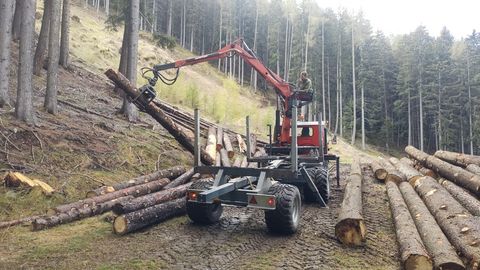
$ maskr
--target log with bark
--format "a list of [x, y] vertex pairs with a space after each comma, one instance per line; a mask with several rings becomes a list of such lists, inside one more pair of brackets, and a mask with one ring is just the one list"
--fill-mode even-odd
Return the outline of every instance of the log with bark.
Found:
[[234, 152], [230, 138], [228, 134], [226, 133], [224, 133], [223, 138], [224, 145], [225, 147], [226, 152], [227, 150], [228, 156], [229, 158], [233, 158], [235, 153]]
[[234, 163], [233, 163], [232, 167], [241, 167], [241, 165], [243, 158], [242, 156], [237, 156], [235, 159]]
[[379, 162], [382, 167], [387, 171], [387, 177], [386, 175], [385, 181], [392, 181], [398, 184], [399, 183], [405, 181], [406, 181], [406, 176], [402, 173], [396, 169], [394, 165], [388, 161], [380, 157], [378, 157]]
[[227, 167], [231, 167], [231, 165], [227, 150], [223, 148], [220, 151], [221, 162], [222, 166]]
[[466, 167], [466, 171], [467, 170], [477, 175], [480, 175], [480, 166], [474, 164], [470, 164]]
[[466, 190], [443, 178], [439, 178], [438, 181], [459, 203], [473, 215], [478, 216], [480, 217], [480, 201], [473, 196]]
[[391, 157], [389, 160], [395, 167], [401, 173], [406, 176], [406, 180], [413, 183], [419, 178], [423, 176], [423, 175], [411, 166], [397, 159], [398, 158]]
[[379, 160], [375, 159], [376, 160], [372, 160], [371, 167], [373, 172], [376, 179], [383, 182], [386, 178], [388, 174], [388, 173], [384, 167], [385, 166], [382, 166]]
[[162, 190], [157, 192], [136, 198], [132, 200], [120, 202], [115, 205], [111, 210], [117, 215], [125, 214], [132, 212], [152, 206], [183, 197], [185, 197], [188, 188], [190, 187], [191, 183], [188, 183], [174, 188]]
[[216, 151], [221, 151], [219, 150], [223, 148], [223, 138], [224, 134], [223, 132], [223, 128], [219, 127], [218, 127], [216, 131]]
[[474, 164], [478, 166], [480, 166], [480, 156], [470, 155], [455, 152], [445, 151], [440, 151], [442, 150], [435, 152], [434, 156], [450, 163], [458, 166], [465, 167], [469, 165], [470, 164]]
[[414, 161], [406, 157], [403, 157], [399, 160], [402, 162], [409, 165], [409, 166], [414, 167], [415, 167], [415, 165]]
[[187, 169], [183, 166], [176, 166], [174, 167], [157, 171], [153, 173], [134, 178], [128, 181], [115, 184], [111, 186], [104, 186], [88, 192], [87, 193], [86, 197], [89, 198], [109, 193], [123, 189], [133, 186], [142, 184], [157, 180], [162, 178], [166, 178], [173, 179], [185, 173]]
[[425, 247], [419, 234], [405, 202], [400, 192], [396, 183], [390, 181], [386, 183], [386, 187], [396, 231], [397, 240], [400, 250], [401, 260], [405, 269], [432, 269], [432, 262], [430, 257], [427, 252]]
[[130, 196], [121, 197], [113, 200], [78, 209], [77, 208], [73, 208], [66, 212], [57, 213], [57, 214], [45, 217], [41, 217], [36, 219], [32, 222], [32, 231], [44, 230], [45, 229], [79, 220], [83, 218], [89, 217], [107, 212], [111, 210], [115, 204], [128, 201], [134, 198], [131, 194]]
[[92, 206], [119, 198], [131, 195], [136, 197], [155, 192], [161, 189], [167, 185], [171, 181], [167, 178], [162, 178], [162, 179], [135, 186], [98, 196], [89, 198], [75, 202], [63, 205], [58, 206], [47, 211], [47, 215], [54, 215], [60, 213], [65, 213], [69, 212], [72, 208], [78, 209], [87, 208]]
[[432, 257], [434, 263], [435, 269], [446, 269], [457, 270], [465, 269], [463, 263], [457, 254], [454, 248], [450, 243], [433, 217], [423, 202], [410, 184], [406, 182], [402, 182], [399, 187], [408, 208], [418, 231], [428, 252]]
[[468, 267], [475, 269], [479, 269], [480, 257], [480, 222], [479, 218], [472, 215], [457, 201], [450, 195], [448, 191], [433, 178], [426, 176], [419, 179], [415, 183], [415, 189], [422, 199], [449, 240], [459, 253], [468, 260]]
[[347, 179], [347, 183], [345, 189], [344, 197], [337, 222], [335, 226], [335, 234], [338, 240], [343, 244], [350, 246], [364, 245], [366, 238], [366, 228], [362, 214], [362, 175], [359, 163], [359, 160], [354, 160], [351, 167], [352, 169], [348, 178]]
[[150, 225], [158, 223], [166, 220], [172, 217], [181, 215], [185, 214], [186, 210], [186, 198], [180, 198], [175, 200], [156, 205], [133, 212], [123, 215], [116, 217], [113, 226], [113, 230], [115, 234], [122, 235], [132, 232]]
[[257, 138], [255, 134], [250, 134], [250, 143], [251, 147], [250, 150], [250, 154], [253, 155], [256, 153], [257, 149]]
[[[179, 128], [155, 103], [151, 102], [148, 104], [146, 104], [144, 109], [146, 113], [150, 115], [166, 129], [185, 149], [194, 154], [194, 145], [193, 138], [189, 137], [181, 128]], [[108, 69], [105, 73], [108, 78], [114, 82], [117, 87], [121, 89], [132, 99], [137, 99], [144, 104], [146, 103], [143, 97], [140, 93], [121, 73], [117, 72], [112, 69]], [[200, 154], [201, 156], [201, 162], [206, 165], [210, 165], [214, 164], [214, 160], [202, 149]]]
[[436, 172], [432, 170], [424, 167], [421, 167], [417, 170], [421, 173], [426, 176], [429, 176], [436, 179], [437, 177], [438, 179], [438, 175], [435, 173]]
[[248, 166], [248, 164], [247, 157], [243, 157], [240, 167], [243, 168], [249, 167]]
[[246, 153], [246, 151], [247, 147], [245, 142], [240, 134], [237, 134], [237, 140], [240, 154], [241, 153]]
[[188, 182], [193, 179], [194, 173], [194, 168], [192, 168], [187, 171], [173, 180], [163, 188], [166, 189], [173, 188], [182, 185]]
[[0, 222], [0, 229], [7, 228], [18, 225], [22, 225], [28, 223], [30, 223], [36, 219], [43, 217], [47, 217], [45, 216], [38, 215], [36, 216], [32, 216], [18, 219], [9, 221], [6, 221]]
[[411, 157], [416, 159], [424, 166], [435, 171], [435, 172], [453, 182], [461, 186], [466, 188], [478, 196], [480, 195], [480, 176], [474, 174], [460, 167], [451, 164], [433, 156], [431, 156], [422, 151], [419, 150], [412, 146], [408, 146], [404, 149]]
[[216, 157], [217, 155], [217, 138], [216, 131], [215, 127], [211, 126], [213, 127], [209, 127], [208, 132], [207, 139], [207, 143], [205, 148], [205, 152], [207, 153], [209, 157], [211, 157], [213, 161], [217, 161]]

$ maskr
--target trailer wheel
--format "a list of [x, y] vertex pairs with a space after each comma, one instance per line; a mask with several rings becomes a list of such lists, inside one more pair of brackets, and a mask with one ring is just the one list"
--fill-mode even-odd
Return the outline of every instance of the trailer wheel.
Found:
[[[308, 170], [309, 174], [316, 186], [320, 194], [326, 203], [328, 204], [330, 192], [329, 186], [328, 175], [328, 169], [323, 167], [313, 168]], [[304, 198], [305, 202], [312, 203], [317, 201], [316, 197], [314, 193], [306, 183], [303, 188]]]
[[276, 203], [276, 210], [265, 210], [265, 219], [267, 227], [271, 232], [283, 234], [293, 234], [298, 230], [300, 221], [301, 211], [301, 198], [300, 193], [297, 187], [292, 185], [278, 183], [271, 186], [268, 192], [271, 195], [275, 195]]
[[[186, 206], [186, 210], [187, 214], [191, 220], [195, 223], [202, 224], [206, 224], [204, 225], [216, 223], [220, 218], [223, 212], [223, 205], [215, 203], [209, 204], [200, 203], [187, 201]], [[198, 180], [192, 183], [189, 189], [206, 190], [213, 185], [213, 179], [201, 179], [203, 180]]]

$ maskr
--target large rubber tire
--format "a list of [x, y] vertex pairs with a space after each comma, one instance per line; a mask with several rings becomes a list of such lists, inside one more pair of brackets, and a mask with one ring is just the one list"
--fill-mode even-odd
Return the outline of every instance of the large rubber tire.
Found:
[[265, 210], [265, 219], [267, 227], [270, 232], [282, 234], [292, 234], [296, 232], [300, 225], [301, 210], [302, 206], [300, 193], [297, 187], [292, 185], [277, 183], [270, 187], [268, 194], [275, 195], [276, 203], [276, 210]]
[[[195, 223], [207, 225], [208, 224], [212, 224], [218, 222], [223, 212], [223, 206], [218, 203], [206, 204], [187, 201], [186, 208], [187, 214], [191, 220]], [[213, 185], [213, 179], [201, 179], [203, 180], [198, 180], [192, 183], [190, 189], [202, 190], [206, 190]]]
[[[307, 170], [309, 174], [316, 186], [320, 194], [326, 203], [328, 204], [329, 200], [330, 193], [328, 177], [328, 169], [324, 167], [318, 167], [316, 168], [312, 168]], [[318, 202], [316, 197], [314, 193], [306, 183], [303, 188], [304, 201], [308, 203], [313, 203]]]

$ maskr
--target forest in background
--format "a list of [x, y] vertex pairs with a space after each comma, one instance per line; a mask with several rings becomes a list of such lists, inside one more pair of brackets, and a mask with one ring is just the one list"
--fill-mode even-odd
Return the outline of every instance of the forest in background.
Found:
[[[319, 8], [315, 1], [307, 0], [231, 0], [146, 0], [140, 2], [140, 30], [155, 33], [167, 46], [172, 38], [181, 46], [198, 54], [213, 52], [240, 37], [244, 39], [268, 67], [288, 81], [295, 82], [301, 70], [307, 70], [313, 82], [316, 100], [311, 109], [323, 111], [332, 132], [356, 142], [358, 137], [364, 137], [366, 142], [390, 149], [412, 144], [427, 151], [442, 149], [470, 153], [479, 153], [480, 137], [480, 34], [472, 29], [471, 35], [456, 40], [447, 28], [439, 29], [439, 33], [429, 33], [424, 26], [419, 26], [414, 32], [389, 37], [380, 31], [374, 32], [367, 18], [362, 14], [343, 9], [336, 10]], [[212, 63], [242, 85], [251, 85], [255, 90], [264, 91], [268, 88], [241, 59], [233, 58]], [[124, 17], [126, 0], [86, 0], [85, 5], [89, 4], [109, 14], [113, 26]]]

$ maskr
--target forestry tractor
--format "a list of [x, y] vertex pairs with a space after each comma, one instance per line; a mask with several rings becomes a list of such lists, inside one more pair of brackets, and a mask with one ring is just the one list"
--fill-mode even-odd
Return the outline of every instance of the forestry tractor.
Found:
[[[213, 179], [195, 181], [187, 192], [187, 214], [194, 223], [210, 224], [218, 221], [225, 205], [264, 209], [266, 225], [271, 232], [283, 234], [294, 234], [299, 227], [302, 207], [302, 198], [306, 202], [315, 202], [327, 208], [330, 192], [328, 161], [336, 161], [337, 178], [338, 182], [339, 158], [328, 154], [327, 137], [326, 129], [322, 121], [304, 122], [297, 121], [298, 109], [313, 101], [312, 91], [298, 91], [294, 85], [284, 80], [265, 66], [241, 38], [234, 42], [213, 53], [147, 68], [142, 69], [143, 75], [149, 83], [140, 88], [140, 95], [132, 100], [140, 109], [156, 97], [154, 87], [158, 79], [169, 85], [173, 84], [178, 76], [180, 67], [231, 57], [237, 54], [262, 76], [275, 90], [282, 105], [277, 107], [273, 132], [270, 125], [269, 132], [270, 143], [266, 146], [266, 156], [252, 156], [251, 136], [248, 115], [246, 121], [247, 161], [259, 164], [256, 168], [243, 168], [216, 166], [203, 166], [200, 161], [200, 123], [199, 112], [195, 109], [195, 124], [194, 161], [196, 173], [214, 175]], [[168, 78], [160, 72], [168, 69], [176, 69], [176, 77]], [[316, 119], [322, 119], [320, 113]], [[150, 73], [154, 76], [146, 76]]]

